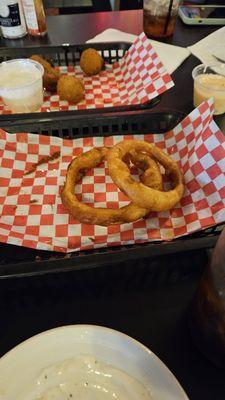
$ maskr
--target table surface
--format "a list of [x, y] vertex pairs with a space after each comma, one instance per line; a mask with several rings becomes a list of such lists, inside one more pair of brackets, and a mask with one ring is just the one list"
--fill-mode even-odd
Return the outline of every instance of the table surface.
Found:
[[91, 324], [105, 326], [121, 331], [135, 338], [148, 347], [167, 365], [177, 378], [191, 400], [221, 400], [225, 398], [225, 388], [224, 371], [217, 368], [204, 357], [195, 346], [191, 337], [188, 324], [188, 310], [204, 267], [207, 262], [207, 255], [202, 251], [192, 252], [190, 266], [189, 255], [170, 255], [147, 261], [140, 260], [135, 263], [125, 262], [116, 266], [106, 266], [98, 269], [69, 272], [57, 275], [0, 281], [0, 315], [1, 319], [0, 338], [0, 356], [22, 341], [42, 331], [60, 326], [72, 324]]
[[[186, 316], [186, 312], [192, 298], [202, 272], [198, 268], [198, 262], [193, 258], [197, 273], [194, 280], [188, 283], [184, 281], [181, 285], [174, 285], [167, 287], [156, 288], [146, 285], [144, 289], [138, 288], [134, 291], [124, 290], [120, 292], [107, 290], [109, 283], [107, 277], [102, 279], [102, 285], [105, 289], [104, 294], [95, 294], [99, 284], [99, 275], [96, 274], [91, 284], [94, 294], [88, 289], [80, 294], [77, 277], [68, 273], [57, 277], [42, 278], [41, 283], [33, 289], [33, 279], [27, 279], [20, 290], [16, 289], [17, 284], [13, 280], [6, 283], [0, 280], [0, 314], [1, 318], [0, 341], [0, 356], [15, 345], [30, 336], [41, 331], [57, 326], [74, 323], [94, 323], [119, 329], [135, 337], [155, 351], [175, 374], [192, 400], [209, 400], [213, 399], [220, 400], [225, 397], [225, 388], [224, 373], [213, 366], [195, 349], [188, 331]], [[117, 28], [130, 33], [139, 34], [142, 30], [142, 11], [125, 11], [118, 12], [47, 17], [48, 36], [41, 39], [34, 39], [26, 38], [12, 41], [1, 39], [0, 46], [9, 46], [13, 47], [26, 46], [53, 45], [65, 43], [82, 43], [108, 28]], [[181, 110], [187, 113], [193, 108], [192, 101], [193, 90], [192, 85], [191, 71], [199, 62], [195, 57], [191, 56], [172, 74], [176, 86], [163, 95], [159, 108], [163, 107]], [[182, 46], [191, 45], [217, 29], [216, 27], [187, 27], [178, 19], [174, 36], [166, 41], [170, 43]], [[115, 285], [119, 285], [119, 280], [124, 278], [118, 273], [117, 280], [112, 281]], [[88, 273], [84, 272], [83, 279], [89, 280]], [[54, 285], [56, 279], [58, 283], [57, 289]]]

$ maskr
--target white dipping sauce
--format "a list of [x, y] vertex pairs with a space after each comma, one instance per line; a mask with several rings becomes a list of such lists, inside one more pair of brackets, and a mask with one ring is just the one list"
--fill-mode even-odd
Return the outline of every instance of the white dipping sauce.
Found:
[[3, 62], [0, 66], [0, 95], [8, 109], [15, 113], [20, 112], [32, 112], [38, 110], [43, 103], [43, 87], [42, 83], [43, 67], [38, 64], [30, 60], [13, 60], [9, 62]]
[[40, 71], [36, 69], [33, 65], [29, 65], [29, 68], [21, 63], [16, 64], [17, 63], [10, 65], [11, 64], [6, 64], [5, 68], [3, 63], [3, 66], [1, 71], [0, 80], [0, 87], [6, 89], [13, 89], [26, 85], [30, 84], [37, 80], [41, 77], [41, 75]]
[[150, 393], [141, 383], [121, 370], [117, 369], [112, 366], [97, 360], [90, 356], [83, 355], [73, 359], [66, 360], [60, 363], [51, 366], [45, 369], [41, 374], [30, 393], [23, 397], [24, 400], [104, 400], [152, 400]]

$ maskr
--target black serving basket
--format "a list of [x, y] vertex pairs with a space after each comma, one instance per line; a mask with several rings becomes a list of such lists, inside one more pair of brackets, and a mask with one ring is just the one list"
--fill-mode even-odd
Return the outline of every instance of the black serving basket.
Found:
[[[207, 249], [213, 247], [221, 230], [221, 226], [216, 226], [172, 241], [164, 242], [155, 242], [107, 248], [77, 252], [67, 254], [38, 250], [7, 244], [0, 243], [0, 278], [15, 277], [42, 274], [72, 270], [76, 271], [95, 268], [108, 265], [115, 267], [122, 263], [136, 263], [141, 260], [148, 263], [150, 259], [159, 259], [159, 256], [163, 256], [199, 250]], [[72, 119], [67, 116], [57, 115], [54, 121], [46, 118], [42, 118], [37, 122], [27, 119], [21, 120], [18, 126], [18, 121], [14, 120], [4, 122], [4, 129], [10, 132], [30, 132], [72, 139], [80, 137], [101, 136], [107, 136], [121, 134], [133, 134], [164, 133], [173, 128], [183, 119], [184, 115], [179, 112], [168, 110], [157, 112], [146, 110], [141, 111], [136, 111], [113, 113], [107, 115], [98, 113], [94, 118], [90, 114], [86, 119], [81, 115], [75, 115]]]
[[[65, 44], [60, 46], [21, 47], [22, 48], [0, 48], [0, 62], [18, 58], [27, 58], [35, 54], [40, 55], [49, 61], [51, 65], [56, 67], [63, 66], [79, 66], [81, 53], [86, 49], [91, 47], [99, 51], [107, 64], [111, 64], [121, 59], [132, 43], [118, 42], [112, 42], [110, 43], [97, 43], [74, 45]], [[143, 110], [152, 108], [159, 103], [161, 97], [157, 97], [144, 104], [129, 105], [114, 107], [109, 107], [94, 109], [67, 111], [57, 111], [13, 114], [0, 116], [0, 121], [17, 121], [19, 122], [24, 119], [32, 121], [37, 121], [40, 119], [51, 119], [54, 121], [57, 117], [62, 118], [69, 114], [70, 118], [77, 115], [85, 117], [87, 116], [101, 113], [108, 114], [112, 112], [116, 112], [132, 110]]]

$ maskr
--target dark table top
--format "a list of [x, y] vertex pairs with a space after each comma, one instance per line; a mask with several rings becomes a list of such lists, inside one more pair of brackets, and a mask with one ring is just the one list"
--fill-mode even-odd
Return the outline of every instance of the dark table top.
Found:
[[[188, 309], [204, 267], [207, 262], [207, 255], [203, 251], [191, 256], [191, 274], [188, 266], [179, 280], [175, 277], [183, 261], [189, 263], [190, 255], [184, 255], [183, 259], [171, 256], [164, 263], [165, 270], [152, 285], [152, 267], [157, 268], [162, 265], [161, 257], [143, 267], [141, 259], [137, 265], [120, 265], [114, 274], [110, 268], [102, 268], [98, 270], [67, 273], [60, 275], [4, 281], [0, 281], [0, 356], [17, 344], [29, 337], [44, 330], [67, 324], [80, 323], [91, 323], [108, 326], [122, 331], [136, 338], [149, 347], [165, 362], [179, 380], [189, 396], [191, 400], [220, 400], [225, 398], [225, 387], [224, 372], [217, 369], [195, 348], [189, 333], [187, 319]], [[1, 39], [0, 46], [38, 46], [42, 44], [82, 43], [104, 30], [108, 28], [116, 28], [138, 35], [142, 30], [142, 11], [130, 12], [118, 12], [48, 17], [48, 36], [42, 40], [26, 38], [22, 40], [12, 41]], [[159, 107], [173, 108], [186, 112], [192, 110], [192, 87], [191, 70], [200, 62], [192, 56], [172, 75], [176, 86], [163, 96]], [[178, 20], [174, 36], [167, 42], [182, 46], [190, 45], [214, 31], [216, 27], [188, 27]], [[171, 261], [177, 267], [172, 271], [166, 284], [164, 277]]]
[[17, 344], [30, 337], [45, 330], [68, 324], [95, 324], [109, 327], [123, 332], [135, 338], [148, 347], [161, 358], [178, 379], [191, 400], [221, 400], [225, 398], [225, 388], [224, 371], [218, 369], [207, 360], [195, 346], [191, 338], [188, 323], [188, 310], [203, 270], [207, 262], [207, 255], [202, 251], [194, 251], [191, 256], [191, 265], [188, 254], [165, 256], [150, 260], [140, 260], [135, 263], [125, 262], [117, 266], [107, 266], [98, 269], [65, 273], [57, 275], [0, 281], [0, 356]]
[[[1, 37], [0, 46], [16, 47], [23, 46], [39, 46], [40, 44], [55, 45], [59, 45], [64, 43], [77, 44], [83, 43], [94, 36], [109, 28], [119, 29], [123, 31], [135, 34], [140, 34], [143, 30], [143, 21], [142, 23], [143, 14], [142, 10], [135, 10], [133, 11], [124, 11], [104, 12], [85, 14], [74, 14], [68, 15], [48, 16], [47, 19], [48, 35], [42, 38], [35, 38], [27, 37], [15, 40], [10, 40], [2, 38]], [[172, 38], [167, 39], [167, 42], [185, 47], [193, 44], [203, 38], [217, 29], [219, 27], [207, 26], [196, 27], [187, 26], [178, 18], [175, 32]]]

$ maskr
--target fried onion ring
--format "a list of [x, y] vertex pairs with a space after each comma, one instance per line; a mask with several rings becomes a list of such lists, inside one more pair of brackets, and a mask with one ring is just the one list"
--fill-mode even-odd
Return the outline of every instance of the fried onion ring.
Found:
[[[183, 176], [176, 162], [171, 159], [168, 155], [159, 148], [147, 142], [139, 140], [124, 140], [108, 150], [107, 157], [109, 173], [114, 183], [131, 199], [133, 203], [141, 207], [144, 207], [152, 211], [165, 211], [173, 208], [179, 201], [182, 198], [184, 190], [183, 180]], [[174, 188], [166, 192], [157, 190], [146, 186], [142, 183], [136, 181], [132, 178], [128, 167], [124, 161], [124, 157], [132, 151], [135, 151], [139, 153], [143, 153], [151, 157], [164, 167], [166, 174], [170, 177], [173, 182]]]
[[134, 151], [130, 151], [132, 152], [128, 153], [125, 159], [126, 164], [129, 166], [130, 161], [138, 168], [144, 171], [140, 176], [140, 181], [147, 186], [157, 190], [163, 191], [163, 182], [162, 175], [160, 171], [160, 168], [157, 162], [150, 157], [145, 154], [141, 153], [138, 154], [138, 153]]
[[[147, 215], [149, 211], [132, 203], [119, 209], [105, 208], [94, 208], [80, 202], [78, 200], [74, 192], [76, 183], [80, 180], [84, 172], [89, 169], [96, 167], [104, 160], [108, 152], [108, 148], [95, 148], [86, 152], [72, 160], [67, 171], [66, 181], [62, 190], [61, 195], [62, 203], [74, 219], [86, 224], [93, 224], [105, 226], [116, 224], [126, 223], [135, 221]], [[141, 161], [141, 157], [139, 155], [138, 160], [139, 166]], [[133, 155], [133, 162], [135, 165], [135, 155]]]

